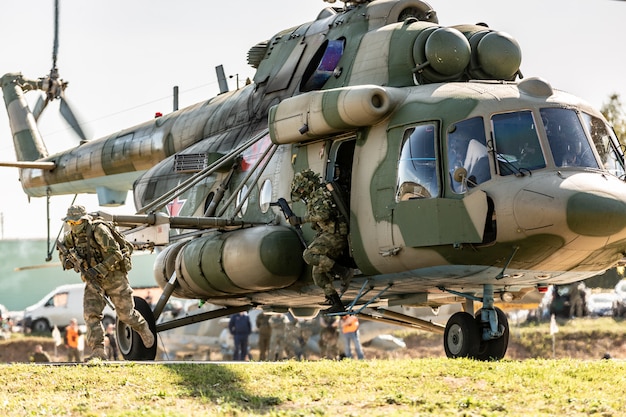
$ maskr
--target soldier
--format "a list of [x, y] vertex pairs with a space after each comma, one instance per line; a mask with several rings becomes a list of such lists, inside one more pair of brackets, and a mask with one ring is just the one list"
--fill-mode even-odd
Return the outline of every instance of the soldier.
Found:
[[262, 312], [256, 316], [256, 325], [258, 330], [259, 336], [258, 346], [259, 348], [259, 361], [266, 361], [268, 358], [270, 342], [272, 331], [269, 320], [270, 318], [268, 314]]
[[155, 338], [146, 321], [143, 317], [135, 308], [132, 292], [127, 276], [127, 271], [131, 268], [125, 264], [121, 249], [108, 226], [100, 222], [93, 222], [93, 218], [88, 214], [83, 206], [73, 205], [68, 208], [67, 216], [63, 220], [69, 225], [70, 230], [63, 238], [62, 242], [66, 248], [75, 250], [76, 258], [70, 256], [65, 252], [60, 253], [61, 262], [64, 269], [75, 269], [78, 273], [81, 269], [73, 262], [80, 262], [83, 272], [80, 277], [86, 284], [84, 292], [83, 309], [84, 317], [87, 327], [87, 344], [92, 350], [92, 355], [86, 360], [97, 359], [107, 360], [107, 356], [104, 347], [104, 331], [102, 323], [103, 316], [102, 312], [105, 306], [105, 296], [109, 297], [115, 307], [118, 319], [130, 326], [139, 334], [145, 347], [149, 348], [154, 345]]
[[336, 359], [338, 355], [338, 341], [339, 337], [338, 328], [338, 320], [336, 316], [326, 316], [322, 315], [320, 319], [322, 325], [318, 343], [320, 350], [320, 358], [325, 359]]
[[312, 265], [312, 275], [315, 283], [324, 290], [325, 296], [332, 306], [325, 312], [334, 313], [346, 311], [338, 294], [333, 285], [334, 275], [338, 275], [345, 286], [352, 276], [352, 270], [340, 265], [336, 261], [347, 247], [348, 225], [342, 217], [327, 188], [323, 186], [318, 175], [309, 169], [295, 175], [292, 185], [292, 201], [304, 200], [308, 213], [302, 218], [295, 216], [289, 218], [290, 225], [295, 225], [306, 223], [312, 223], [312, 228], [318, 233], [303, 254], [303, 258], [307, 264]]
[[274, 314], [270, 319], [271, 333], [269, 355], [269, 361], [281, 360], [284, 358], [285, 350], [285, 336], [287, 328], [288, 318], [283, 314]]

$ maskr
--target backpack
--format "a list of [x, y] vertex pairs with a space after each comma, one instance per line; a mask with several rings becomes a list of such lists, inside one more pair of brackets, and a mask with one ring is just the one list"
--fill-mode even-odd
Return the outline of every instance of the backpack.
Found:
[[119, 264], [123, 272], [129, 272], [132, 268], [132, 264], [131, 257], [134, 247], [117, 229], [112, 222], [106, 221], [102, 219], [95, 219], [92, 221], [92, 225], [102, 224], [106, 226], [118, 244], [122, 253], [123, 257]]

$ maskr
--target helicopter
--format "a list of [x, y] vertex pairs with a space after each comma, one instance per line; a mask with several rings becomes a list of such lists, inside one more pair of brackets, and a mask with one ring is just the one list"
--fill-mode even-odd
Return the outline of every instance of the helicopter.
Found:
[[[250, 48], [247, 61], [256, 71], [252, 81], [232, 92], [225, 88], [215, 97], [49, 156], [24, 95], [28, 91], [48, 89], [54, 74], [56, 85], [66, 86], [56, 73], [35, 80], [10, 72], [0, 79], [10, 121], [22, 187], [30, 198], [79, 193], [96, 193], [101, 206], [124, 205], [128, 190], [132, 190], [136, 213], [125, 215], [97, 214], [116, 223], [137, 248], [159, 250], [153, 273], [164, 294], [153, 309], [140, 298], [136, 305], [155, 333], [256, 308], [269, 312], [290, 312], [296, 317], [313, 317], [326, 307], [322, 290], [313, 283], [310, 266], [303, 261], [302, 252], [316, 234], [308, 225], [297, 230], [287, 220], [289, 210], [302, 217], [306, 206], [290, 199], [293, 175], [309, 168], [322, 177], [348, 225], [349, 245], [340, 262], [355, 273], [342, 295], [347, 313], [366, 319], [442, 333], [446, 356], [490, 360], [506, 356], [510, 325], [496, 301], [520, 300], [530, 293], [546, 291], [549, 285], [576, 282], [601, 273], [621, 262], [626, 249], [626, 191], [623, 149], [606, 119], [584, 100], [557, 89], [541, 77], [524, 78], [521, 72], [521, 47], [512, 36], [482, 24], [439, 26], [436, 10], [422, 0], [360, 0], [323, 8], [314, 20], [280, 32]], [[170, 296], [205, 301], [223, 308], [156, 324]], [[157, 347], [146, 348], [133, 330], [119, 322], [116, 336], [125, 359], [153, 360]], [[461, 303], [464, 311], [453, 314], [444, 326], [398, 311], [397, 307], [438, 307]]]

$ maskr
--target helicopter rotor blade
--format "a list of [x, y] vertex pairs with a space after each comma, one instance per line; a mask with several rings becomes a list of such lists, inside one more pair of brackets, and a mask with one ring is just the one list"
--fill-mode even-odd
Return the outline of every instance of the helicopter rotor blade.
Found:
[[38, 120], [41, 115], [43, 111], [46, 107], [49, 101], [47, 98], [44, 100], [43, 96], [40, 95], [37, 100], [33, 109], [32, 113], [36, 121], [37, 120]]
[[88, 140], [85, 134], [79, 123], [74, 111], [65, 97], [61, 95], [60, 100], [60, 112], [64, 119], [65, 119], [82, 141]]

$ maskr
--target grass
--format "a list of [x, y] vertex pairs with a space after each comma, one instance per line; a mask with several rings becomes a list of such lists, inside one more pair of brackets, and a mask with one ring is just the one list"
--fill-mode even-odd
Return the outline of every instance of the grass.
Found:
[[0, 377], [3, 383], [0, 404], [0, 415], [9, 416], [179, 416], [202, 415], [252, 416], [362, 416], [466, 415], [497, 416], [553, 415], [557, 414], [615, 416], [626, 414], [626, 405], [623, 400], [626, 383], [626, 361], [531, 360], [523, 361], [479, 362], [467, 360], [420, 359], [416, 360], [330, 361], [229, 364], [154, 364], [124, 363], [69, 366], [49, 366], [22, 364], [0, 365]]

